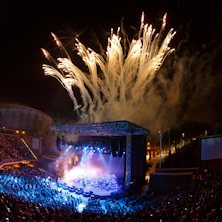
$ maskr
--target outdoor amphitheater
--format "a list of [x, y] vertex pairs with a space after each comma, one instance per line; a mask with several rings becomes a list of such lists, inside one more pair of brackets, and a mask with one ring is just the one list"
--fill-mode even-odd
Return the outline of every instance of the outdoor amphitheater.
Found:
[[0, 192], [1, 196], [0, 221], [7, 221], [218, 221], [222, 219], [221, 215], [222, 191], [221, 187], [222, 177], [220, 172], [197, 168], [157, 168], [155, 173], [150, 174], [150, 180], [146, 181], [147, 166], [146, 159], [149, 130], [127, 121], [118, 121], [87, 124], [56, 124], [55, 120], [47, 114], [28, 106], [14, 103], [0, 103]]

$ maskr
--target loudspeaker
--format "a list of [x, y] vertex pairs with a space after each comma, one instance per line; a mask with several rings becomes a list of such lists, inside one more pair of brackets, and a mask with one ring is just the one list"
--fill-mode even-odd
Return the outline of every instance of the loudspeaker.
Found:
[[56, 138], [56, 145], [58, 150], [61, 151], [61, 139], [58, 135]]
[[65, 145], [65, 136], [63, 134], [62, 139], [62, 145]]
[[119, 143], [118, 152], [118, 156], [121, 157], [122, 157], [123, 153], [123, 150], [125, 150], [126, 144], [126, 139], [127, 138], [123, 137], [121, 139], [120, 137]]
[[118, 154], [118, 141], [116, 139], [112, 139], [111, 142], [111, 149], [113, 157], [116, 157]]
[[119, 143], [118, 152], [118, 156], [121, 157], [122, 157], [123, 153], [123, 148], [121, 144], [122, 143]]

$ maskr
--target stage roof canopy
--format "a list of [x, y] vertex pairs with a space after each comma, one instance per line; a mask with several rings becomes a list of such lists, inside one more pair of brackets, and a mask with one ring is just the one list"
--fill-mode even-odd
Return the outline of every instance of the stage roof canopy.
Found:
[[136, 135], [140, 135], [147, 136], [149, 132], [149, 130], [132, 123], [127, 121], [115, 121], [111, 122], [107, 122], [93, 123], [75, 124], [55, 125], [54, 125], [52, 129], [53, 131], [65, 133], [70, 134], [74, 134], [82, 136], [117, 136]]

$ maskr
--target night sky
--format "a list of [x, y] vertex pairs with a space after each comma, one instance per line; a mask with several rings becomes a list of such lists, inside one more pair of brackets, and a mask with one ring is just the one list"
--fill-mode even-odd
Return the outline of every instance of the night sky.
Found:
[[[117, 29], [123, 16], [126, 25], [139, 28], [142, 11], [145, 11], [145, 21], [154, 25], [159, 23], [166, 11], [167, 13], [167, 25], [170, 29], [172, 27], [178, 32], [171, 46], [176, 47], [180, 39], [188, 33], [189, 37], [189, 46], [193, 51], [202, 49], [215, 40], [213, 47], [217, 50], [222, 47], [222, 15], [219, 1], [164, 0], [148, 0], [140, 1], [132, 0], [124, 1], [126, 0], [103, 1], [103, 4], [98, 1], [69, 1], [47, 0], [30, 1], [2, 0], [0, 9], [1, 35], [0, 58], [1, 63], [0, 96], [0, 101], [10, 101], [22, 103], [33, 107], [56, 117], [67, 116], [73, 116], [72, 103], [67, 93], [57, 80], [49, 76], [45, 76], [42, 69], [42, 64], [47, 62], [39, 48], [45, 48], [50, 51], [56, 50], [50, 32], [53, 32], [64, 38], [72, 33], [81, 33], [80, 38], [86, 46], [91, 47], [92, 40], [86, 37], [94, 32], [104, 39], [103, 31], [109, 32], [112, 27]], [[209, 119], [213, 121], [219, 121], [222, 110], [221, 100], [222, 92], [221, 88], [222, 64], [222, 53], [220, 52], [213, 63], [215, 67], [213, 75], [217, 75], [218, 83], [214, 88], [214, 93], [206, 98], [206, 104], [202, 103], [199, 112], [200, 116], [205, 105], [208, 106], [209, 99], [214, 108], [210, 110]], [[208, 118], [206, 110], [203, 114], [204, 118]], [[186, 28], [188, 23], [190, 28]]]

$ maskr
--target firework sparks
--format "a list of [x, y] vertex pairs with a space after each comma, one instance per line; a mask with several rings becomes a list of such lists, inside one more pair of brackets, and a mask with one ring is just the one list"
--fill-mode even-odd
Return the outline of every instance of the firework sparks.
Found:
[[[78, 55], [81, 57], [87, 68], [88, 72], [86, 73], [76, 66], [71, 59], [58, 37], [52, 33], [54, 39], [58, 47], [65, 52], [66, 57], [60, 58], [54, 60], [47, 50], [42, 49], [44, 54], [48, 60], [53, 62], [53, 65], [44, 64], [43, 68], [45, 75], [49, 75], [57, 79], [66, 90], [73, 102], [74, 108], [78, 113], [82, 121], [87, 122], [109, 121], [118, 120], [125, 120], [132, 121], [134, 115], [138, 115], [145, 101], [147, 94], [147, 90], [152, 82], [156, 73], [160, 68], [167, 56], [171, 54], [174, 50], [168, 46], [175, 34], [174, 30], [170, 29], [164, 37], [166, 22], [166, 15], [164, 15], [162, 25], [160, 32], [156, 34], [152, 25], [144, 24], [144, 15], [142, 15], [140, 28], [138, 38], [131, 41], [128, 48], [123, 47], [121, 42], [120, 27], [115, 34], [111, 29], [111, 34], [109, 38], [105, 56], [100, 55], [91, 49], [86, 47], [76, 38], [76, 47]], [[79, 102], [73, 91], [73, 86], [78, 87], [82, 98]]]

